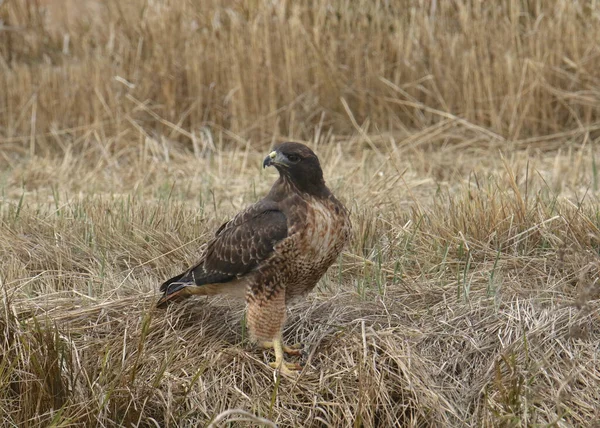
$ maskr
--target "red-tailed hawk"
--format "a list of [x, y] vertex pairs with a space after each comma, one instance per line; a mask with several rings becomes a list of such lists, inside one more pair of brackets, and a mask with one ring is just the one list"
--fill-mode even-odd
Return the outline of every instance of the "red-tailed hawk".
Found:
[[270, 364], [285, 374], [293, 374], [292, 370], [300, 370], [300, 365], [285, 363], [283, 353], [298, 353], [297, 349], [282, 346], [282, 328], [285, 320], [286, 306], [290, 301], [311, 291], [342, 250], [350, 235], [351, 226], [348, 211], [334, 196], [325, 184], [319, 160], [313, 151], [303, 144], [287, 142], [280, 145], [265, 158], [263, 167], [274, 166], [280, 175], [265, 198], [236, 215], [232, 220], [222, 225], [208, 244], [200, 262], [183, 273], [165, 282], [160, 289], [164, 294], [156, 305], [162, 308], [167, 302], [194, 295], [232, 294], [245, 296], [247, 304], [247, 325], [252, 336], [264, 346], [275, 348], [276, 361]]

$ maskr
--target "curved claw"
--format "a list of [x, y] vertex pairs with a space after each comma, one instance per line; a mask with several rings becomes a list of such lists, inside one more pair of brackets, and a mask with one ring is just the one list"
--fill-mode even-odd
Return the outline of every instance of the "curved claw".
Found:
[[[274, 368], [279, 370], [281, 374], [291, 377], [297, 377], [299, 373], [298, 372], [302, 369], [302, 365], [297, 363], [289, 363], [285, 361], [284, 356], [284, 347], [281, 338], [274, 338], [273, 342], [263, 342], [263, 346], [268, 345], [272, 345], [275, 352], [275, 362], [269, 363], [270, 367]], [[298, 350], [293, 348], [288, 348], [296, 351]]]
[[304, 349], [303, 351], [304, 345], [301, 343], [297, 343], [289, 346], [283, 345], [283, 352], [289, 355], [301, 356], [304, 355]]
[[303, 368], [301, 364], [297, 363], [289, 363], [284, 361], [279, 363], [277, 362], [273, 362], [269, 363], [269, 366], [280, 371], [280, 373], [286, 376], [293, 377], [298, 377], [300, 372]]
[[[301, 343], [297, 343], [290, 345], [282, 345], [282, 351], [289, 355], [300, 356], [304, 356], [305, 352], [303, 351], [304, 345]], [[266, 349], [274, 348], [274, 343], [270, 341], [261, 342], [261, 346]]]

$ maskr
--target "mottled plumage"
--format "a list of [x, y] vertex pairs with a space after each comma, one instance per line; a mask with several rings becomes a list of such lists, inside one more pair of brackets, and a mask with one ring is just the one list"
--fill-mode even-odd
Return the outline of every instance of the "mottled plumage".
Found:
[[192, 295], [207, 295], [220, 294], [245, 295], [247, 306], [247, 325], [253, 337], [264, 344], [275, 348], [277, 366], [284, 372], [289, 374], [290, 367], [283, 361], [281, 333], [285, 318], [286, 303], [313, 290], [318, 281], [341, 252], [350, 235], [350, 224], [348, 212], [326, 187], [318, 158], [307, 146], [297, 143], [283, 143], [264, 160], [264, 166], [275, 166], [281, 175], [267, 196], [238, 214], [230, 221], [221, 226], [208, 244], [200, 262], [185, 272], [165, 282], [160, 288], [164, 294], [157, 304], [160, 308], [169, 301]]

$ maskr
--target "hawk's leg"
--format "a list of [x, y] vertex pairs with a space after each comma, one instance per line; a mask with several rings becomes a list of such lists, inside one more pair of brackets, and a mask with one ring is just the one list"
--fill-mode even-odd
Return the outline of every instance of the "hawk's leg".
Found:
[[[304, 353], [303, 349], [304, 345], [301, 343], [297, 343], [292, 345], [288, 345], [282, 344], [282, 350], [285, 354], [298, 356], [302, 356]], [[274, 348], [275, 346], [273, 341], [262, 341], [260, 344], [263, 348], [268, 349]]]
[[[247, 296], [247, 323], [250, 334], [261, 343], [267, 342], [268, 345], [272, 346], [275, 352], [275, 362], [270, 364], [271, 367], [278, 368], [283, 375], [293, 375], [302, 368], [299, 364], [295, 364], [287, 363], [284, 358], [284, 347], [282, 341], [282, 328], [285, 321], [285, 289], [272, 286], [264, 288], [251, 289]], [[292, 347], [285, 349], [295, 351]]]
[[273, 368], [280, 370], [281, 374], [294, 377], [298, 375], [298, 371], [302, 370], [302, 366], [297, 363], [289, 363], [284, 360], [284, 354], [283, 347], [281, 338], [277, 338], [273, 340], [273, 347], [275, 352], [276, 358], [275, 362], [271, 362], [269, 365]]

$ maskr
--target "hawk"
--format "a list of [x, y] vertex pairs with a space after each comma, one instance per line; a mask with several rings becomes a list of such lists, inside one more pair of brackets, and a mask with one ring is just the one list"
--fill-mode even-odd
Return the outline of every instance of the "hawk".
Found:
[[169, 302], [194, 295], [206, 295], [227, 294], [245, 298], [247, 306], [247, 326], [252, 337], [266, 348], [274, 348], [276, 360], [270, 365], [288, 376], [301, 368], [299, 364], [286, 363], [283, 353], [300, 354], [298, 347], [287, 347], [282, 344], [282, 331], [286, 314], [286, 306], [289, 302], [310, 292], [341, 252], [351, 233], [349, 212], [326, 186], [319, 160], [311, 148], [299, 143], [288, 142], [279, 145], [264, 159], [263, 167], [274, 166], [280, 174], [266, 197], [237, 214], [234, 218], [220, 227], [208, 243], [199, 263], [161, 284], [160, 291], [164, 293], [156, 305], [161, 308]]

